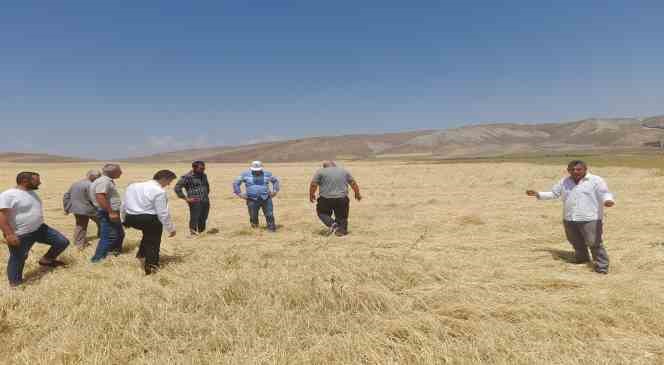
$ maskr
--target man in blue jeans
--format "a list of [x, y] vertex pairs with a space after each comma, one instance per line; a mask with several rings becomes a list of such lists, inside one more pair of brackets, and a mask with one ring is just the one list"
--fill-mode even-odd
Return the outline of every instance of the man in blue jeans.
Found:
[[97, 211], [97, 216], [100, 226], [100, 239], [95, 253], [91, 260], [93, 262], [98, 262], [105, 259], [110, 252], [117, 256], [121, 253], [125, 233], [121, 221], [120, 214], [122, 203], [120, 195], [116, 187], [114, 180], [119, 178], [123, 174], [120, 166], [116, 164], [106, 164], [102, 171], [102, 176], [95, 180], [89, 188], [90, 198]]
[[[268, 229], [272, 232], [276, 231], [276, 225], [273, 210], [273, 203], [272, 198], [276, 196], [280, 189], [279, 180], [268, 171], [265, 171], [260, 161], [254, 161], [251, 165], [250, 169], [242, 173], [235, 181], [233, 185], [234, 194], [242, 199], [246, 200], [250, 219], [250, 223], [253, 228], [259, 227], [259, 210], [262, 209], [266, 219]], [[246, 188], [246, 193], [242, 193], [241, 186], [243, 183]], [[272, 189], [270, 189], [270, 184], [272, 184]]]
[[39, 261], [40, 266], [56, 267], [65, 265], [56, 258], [68, 247], [70, 241], [61, 234], [44, 223], [44, 219], [42, 203], [39, 197], [35, 192], [41, 184], [39, 174], [32, 172], [20, 172], [16, 178], [17, 184], [16, 188], [10, 189], [0, 194], [0, 229], [3, 233], [10, 252], [8, 263], [7, 272], [10, 286], [14, 287], [20, 285], [23, 280], [23, 271], [26, 260], [33, 245], [37, 242], [52, 246]]

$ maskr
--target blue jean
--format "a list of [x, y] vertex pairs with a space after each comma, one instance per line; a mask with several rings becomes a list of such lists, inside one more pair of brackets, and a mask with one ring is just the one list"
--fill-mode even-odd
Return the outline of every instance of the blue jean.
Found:
[[104, 210], [97, 210], [97, 217], [99, 221], [100, 229], [100, 239], [94, 255], [92, 258], [92, 262], [97, 262], [105, 259], [110, 251], [115, 251], [119, 252], [122, 250], [123, 242], [125, 235], [124, 229], [121, 222], [117, 221], [111, 221], [108, 212]]
[[23, 271], [25, 262], [33, 245], [38, 242], [51, 246], [44, 257], [52, 260], [57, 258], [70, 244], [69, 240], [57, 231], [44, 224], [34, 232], [19, 236], [20, 246], [8, 246], [10, 252], [7, 269], [7, 273], [10, 285], [19, 285], [23, 280]]
[[259, 226], [259, 210], [263, 209], [262, 210], [267, 222], [268, 228], [272, 230], [276, 229], [276, 228], [273, 210], [273, 206], [272, 197], [267, 199], [256, 199], [258, 200], [248, 199], [247, 202], [248, 210], [250, 218], [250, 222], [252, 226]]

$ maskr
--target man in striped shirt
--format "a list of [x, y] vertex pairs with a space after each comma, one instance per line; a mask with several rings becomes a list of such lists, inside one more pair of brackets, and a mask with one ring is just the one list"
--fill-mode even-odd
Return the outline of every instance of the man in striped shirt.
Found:
[[186, 201], [190, 210], [190, 231], [193, 236], [205, 232], [210, 208], [210, 202], [209, 198], [210, 188], [207, 176], [205, 173], [206, 167], [204, 161], [194, 161], [192, 164], [192, 170], [188, 173], [180, 178], [174, 189], [178, 197]]
[[589, 248], [594, 262], [594, 270], [601, 274], [607, 274], [609, 269], [609, 258], [602, 239], [603, 229], [603, 209], [613, 207], [615, 203], [613, 194], [609, 192], [607, 184], [601, 177], [588, 173], [586, 163], [578, 159], [569, 163], [568, 168], [569, 176], [556, 183], [550, 192], [538, 192], [531, 190], [527, 190], [527, 195], [542, 200], [549, 200], [562, 198], [564, 210], [563, 214], [564, 218], [563, 222], [567, 238], [575, 250], [575, 263], [586, 263], [591, 261], [588, 252]]

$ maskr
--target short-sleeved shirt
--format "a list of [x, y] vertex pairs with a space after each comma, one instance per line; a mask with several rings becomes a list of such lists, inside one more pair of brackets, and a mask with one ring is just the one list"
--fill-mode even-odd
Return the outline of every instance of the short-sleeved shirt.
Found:
[[312, 182], [318, 185], [321, 197], [330, 199], [347, 197], [348, 193], [348, 185], [354, 181], [354, 179], [350, 173], [344, 169], [339, 167], [330, 167], [326, 168], [323, 168], [317, 171], [313, 177]]
[[116, 187], [114, 180], [107, 176], [103, 175], [92, 183], [89, 190], [91, 200], [97, 209], [102, 209], [96, 199], [96, 194], [106, 194], [110, 204], [113, 211], [120, 211], [122, 204], [121, 197]]
[[33, 191], [26, 191], [14, 188], [6, 191], [0, 194], [0, 209], [9, 209], [9, 222], [14, 231], [17, 236], [25, 235], [37, 231], [44, 223], [44, 219], [42, 203], [38, 195]]

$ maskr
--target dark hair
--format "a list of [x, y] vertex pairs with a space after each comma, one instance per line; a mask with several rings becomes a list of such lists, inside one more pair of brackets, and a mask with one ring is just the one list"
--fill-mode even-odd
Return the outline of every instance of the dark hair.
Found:
[[169, 170], [161, 170], [156, 173], [155, 174], [153, 178], [154, 180], [159, 181], [163, 179], [168, 180], [173, 180], [177, 178], [177, 175], [173, 172]]
[[27, 181], [27, 182], [31, 181], [34, 176], [40, 176], [38, 173], [34, 172], [29, 172], [25, 171], [19, 173], [16, 178], [16, 183], [19, 185]]
[[200, 160], [199, 160], [192, 162], [192, 167], [194, 167], [205, 166], [205, 162]]
[[585, 168], [587, 168], [587, 164], [584, 161], [580, 160], [572, 160], [568, 165], [568, 169], [572, 169], [578, 165], [580, 165], [584, 167]]

